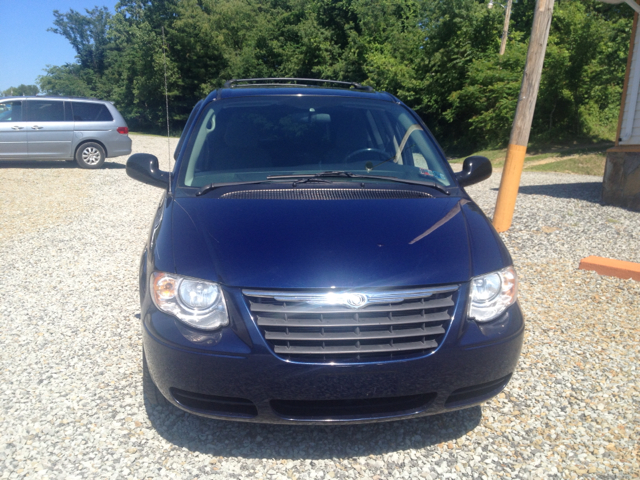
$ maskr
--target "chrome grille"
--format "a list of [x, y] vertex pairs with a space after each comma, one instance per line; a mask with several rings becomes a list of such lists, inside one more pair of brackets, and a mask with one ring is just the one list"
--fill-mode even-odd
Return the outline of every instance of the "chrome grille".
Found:
[[[254, 319], [268, 344], [278, 356], [289, 360], [313, 362], [339, 362], [374, 361], [426, 354], [435, 350], [442, 342], [451, 322], [458, 286], [441, 287], [393, 291], [337, 292], [280, 292], [253, 290], [242, 290]], [[357, 308], [350, 304], [352, 300], [365, 302], [364, 306]]]

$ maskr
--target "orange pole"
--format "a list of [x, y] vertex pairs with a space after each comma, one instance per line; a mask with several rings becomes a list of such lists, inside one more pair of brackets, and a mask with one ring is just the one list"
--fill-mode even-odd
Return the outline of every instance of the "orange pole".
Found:
[[493, 221], [494, 226], [498, 232], [503, 232], [509, 229], [511, 225], [524, 163], [527, 147], [522, 145], [510, 144], [507, 150], [507, 155], [502, 175]]
[[519, 97], [511, 134], [493, 221], [494, 226], [498, 232], [503, 232], [509, 229], [512, 223], [521, 176], [537, 97], [554, 5], [554, 0], [537, 0], [526, 63]]

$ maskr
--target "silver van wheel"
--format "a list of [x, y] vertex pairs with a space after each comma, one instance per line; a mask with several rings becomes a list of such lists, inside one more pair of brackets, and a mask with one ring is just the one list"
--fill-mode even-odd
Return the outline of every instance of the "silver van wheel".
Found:
[[92, 147], [87, 147], [89, 148], [84, 149], [82, 153], [83, 160], [85, 164], [92, 165], [96, 165], [100, 160], [100, 152], [96, 148]]
[[101, 145], [91, 142], [83, 144], [79, 147], [76, 153], [76, 163], [82, 168], [93, 169], [100, 168], [103, 164], [105, 160], [105, 152]]

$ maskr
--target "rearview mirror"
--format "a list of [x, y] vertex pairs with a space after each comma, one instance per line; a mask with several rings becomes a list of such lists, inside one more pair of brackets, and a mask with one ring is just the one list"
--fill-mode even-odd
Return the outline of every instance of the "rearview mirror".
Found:
[[128, 176], [143, 183], [158, 187], [165, 189], [169, 189], [169, 173], [164, 171], [159, 170], [158, 158], [153, 155], [144, 153], [139, 153], [129, 157], [126, 164], [126, 172]]
[[492, 167], [491, 162], [488, 158], [481, 156], [473, 156], [466, 158], [463, 164], [463, 170], [455, 175], [461, 187], [464, 187], [478, 183], [487, 179], [492, 175]]

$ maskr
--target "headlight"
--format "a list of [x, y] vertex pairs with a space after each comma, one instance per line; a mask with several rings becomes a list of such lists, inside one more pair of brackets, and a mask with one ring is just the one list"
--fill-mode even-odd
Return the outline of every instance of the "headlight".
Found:
[[500, 271], [476, 277], [471, 280], [471, 284], [468, 316], [479, 322], [486, 322], [494, 319], [507, 309], [511, 305], [517, 300], [517, 276], [513, 267], [508, 267]]
[[151, 277], [152, 289], [152, 299], [158, 309], [175, 316], [180, 320], [193, 327], [205, 330], [213, 330], [228, 325], [229, 321], [226, 305], [222, 291], [219, 285], [207, 281], [183, 277], [178, 275], [161, 272], [154, 272]]

